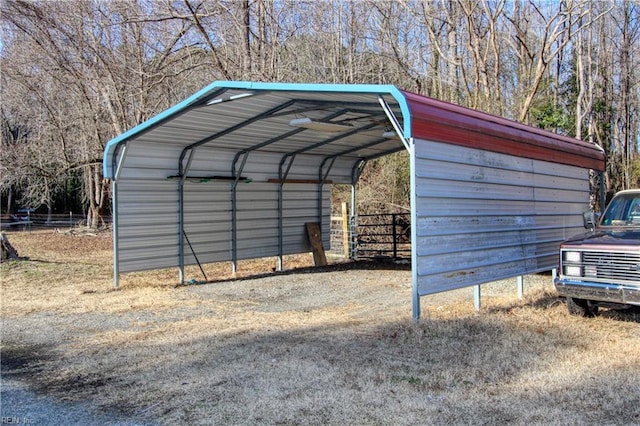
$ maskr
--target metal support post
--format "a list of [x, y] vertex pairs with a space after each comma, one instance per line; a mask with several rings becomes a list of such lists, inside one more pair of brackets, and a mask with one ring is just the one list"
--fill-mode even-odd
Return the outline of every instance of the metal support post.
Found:
[[350, 202], [351, 204], [350, 208], [349, 223], [350, 245], [350, 249], [349, 258], [352, 260], [356, 260], [357, 237], [356, 226], [356, 207], [355, 209], [356, 201], [356, 184], [352, 182], [351, 189], [351, 198]]
[[[113, 278], [114, 288], [118, 288], [119, 284], [119, 226], [118, 203], [118, 184], [128, 149], [128, 144], [118, 145], [116, 148], [117, 151], [122, 145], [122, 152], [117, 164], [114, 164], [114, 177], [112, 183], [112, 221], [113, 243], [113, 272], [114, 276]], [[114, 157], [114, 163], [115, 161], [115, 155]]]
[[325, 172], [323, 169], [325, 162], [324, 160], [319, 167], [319, 183], [317, 189], [317, 217], [320, 229], [322, 235], [323, 223], [322, 225], [323, 215], [323, 189], [326, 182], [333, 166], [335, 162], [336, 156], [330, 160], [330, 161]]
[[396, 216], [397, 216], [394, 212], [392, 215], [392, 225], [391, 223], [392, 229], [392, 235], [393, 253], [393, 257], [395, 260], [398, 256], [397, 255], [397, 243]]
[[524, 283], [523, 276], [521, 275], [517, 277], [517, 285], [518, 299], [523, 299], [524, 295]]
[[[278, 199], [278, 256], [277, 271], [283, 271], [283, 262], [284, 250], [283, 246], [284, 220], [283, 218], [284, 202], [283, 198], [284, 194], [284, 183], [296, 158], [296, 154], [286, 154], [281, 160], [279, 166], [279, 176]], [[286, 169], [283, 169], [288, 160], [289, 159]]]
[[177, 192], [178, 190], [178, 247], [179, 251], [178, 266], [178, 273], [179, 275], [178, 279], [180, 284], [184, 284], [185, 280], [185, 275], [184, 270], [185, 266], [184, 253], [184, 179], [180, 178], [177, 183], [178, 185]]
[[352, 170], [351, 197], [350, 226], [350, 233], [351, 239], [350, 250], [350, 259], [357, 260], [357, 240], [358, 236], [357, 231], [357, 211], [356, 207], [357, 187], [357, 183], [366, 164], [366, 160], [359, 160], [354, 166]]
[[[194, 150], [190, 148], [186, 166], [183, 163], [184, 156], [180, 157], [179, 167], [178, 192], [178, 230], [179, 268], [179, 283], [184, 285], [185, 279], [185, 275], [184, 270], [185, 266], [184, 245], [184, 184], [193, 158]], [[186, 154], [185, 150], [182, 154]]]
[[417, 323], [420, 318], [421, 309], [420, 304], [420, 298], [418, 282], [418, 255], [416, 247], [418, 242], [417, 209], [417, 193], [416, 170], [416, 147], [411, 138], [408, 142], [408, 146], [410, 162], [410, 192], [411, 218], [411, 264], [412, 288], [413, 320]]
[[239, 157], [234, 158], [234, 161], [232, 167], [232, 175], [236, 177], [230, 187], [231, 193], [231, 255], [232, 273], [236, 275], [237, 269], [237, 264], [238, 260], [237, 253], [237, 187], [244, 168], [249, 155], [246, 151], [242, 156], [242, 160], [238, 171], [236, 171], [236, 163]]
[[114, 288], [118, 288], [119, 284], [119, 262], [118, 258], [119, 250], [118, 225], [119, 225], [118, 214], [117, 210], [118, 204], [118, 194], [117, 181], [115, 178], [112, 182], [112, 222], [113, 244], [113, 282]]

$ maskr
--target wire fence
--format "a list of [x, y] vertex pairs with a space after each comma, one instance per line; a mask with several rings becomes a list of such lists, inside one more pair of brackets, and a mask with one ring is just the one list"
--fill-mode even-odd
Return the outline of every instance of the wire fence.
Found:
[[[82, 213], [76, 213], [70, 212], [66, 214], [40, 214], [28, 212], [23, 213], [9, 214], [4, 214], [0, 216], [0, 229], [4, 231], [29, 231], [45, 229], [63, 229], [76, 228], [86, 226], [86, 215]], [[107, 226], [111, 224], [111, 216], [101, 218]]]
[[[330, 245], [328, 252], [337, 256], [357, 258], [374, 258], [383, 257], [396, 258], [409, 257], [411, 252], [410, 229], [410, 218], [408, 214], [392, 213], [394, 214], [381, 214], [361, 215], [357, 216], [357, 223], [353, 224], [345, 223], [344, 216], [331, 216]], [[80, 228], [86, 226], [86, 215], [82, 213], [52, 214], [40, 214], [28, 212], [21, 213], [0, 215], [0, 230], [5, 231], [32, 231], [50, 229], [67, 229]], [[111, 216], [106, 216], [101, 218], [106, 226], [111, 226]]]
[[[411, 257], [411, 236], [410, 213], [390, 213], [388, 214], [378, 214], [358, 215], [355, 224], [344, 225], [344, 219], [339, 216], [331, 216], [331, 238], [329, 253], [360, 259], [375, 258], [389, 258], [394, 259]], [[351, 234], [345, 236], [345, 232]]]
[[[348, 258], [350, 255], [350, 244], [349, 240], [348, 223], [346, 229], [343, 223], [343, 218], [339, 216], [332, 216], [330, 224], [330, 248], [326, 251], [335, 256], [340, 256]], [[345, 242], [345, 238], [348, 240]]]

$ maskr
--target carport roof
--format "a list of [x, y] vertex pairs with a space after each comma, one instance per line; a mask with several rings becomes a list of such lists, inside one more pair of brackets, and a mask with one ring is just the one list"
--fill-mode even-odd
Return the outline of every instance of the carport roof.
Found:
[[[180, 165], [186, 152], [202, 145], [241, 153], [259, 150], [292, 155], [302, 153], [327, 157], [351, 157], [355, 160], [374, 158], [409, 147], [413, 138], [442, 142], [536, 159], [600, 170], [604, 170], [604, 154], [601, 148], [591, 144], [538, 129], [509, 120], [408, 92], [388, 85], [306, 84], [219, 81], [211, 84], [180, 103], [113, 139], [106, 145], [103, 165], [105, 178], [114, 178], [119, 147], [129, 142], [153, 145], [169, 145], [183, 149]], [[339, 124], [345, 126], [333, 133], [292, 126], [291, 119], [308, 118], [315, 122]], [[389, 137], [390, 130], [401, 137]]]

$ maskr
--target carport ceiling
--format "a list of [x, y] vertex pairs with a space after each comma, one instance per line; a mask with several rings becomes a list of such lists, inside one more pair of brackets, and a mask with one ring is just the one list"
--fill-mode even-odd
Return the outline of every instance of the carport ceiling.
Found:
[[[403, 141], [410, 137], [410, 113], [403, 94], [394, 86], [367, 85], [285, 84], [241, 82], [215, 82], [181, 103], [112, 140], [105, 151], [104, 171], [107, 178], [117, 178], [117, 161], [120, 149], [129, 142], [180, 147], [180, 159], [176, 158], [176, 174], [187, 177], [191, 159], [199, 146], [236, 152], [236, 161], [228, 167], [232, 177], [241, 167], [244, 155], [256, 151], [283, 154], [282, 168], [286, 169], [286, 160], [301, 154], [324, 157], [325, 167], [330, 168], [325, 160], [352, 159], [354, 165], [363, 160], [375, 158], [404, 149]], [[319, 169], [319, 180], [323, 172]]]

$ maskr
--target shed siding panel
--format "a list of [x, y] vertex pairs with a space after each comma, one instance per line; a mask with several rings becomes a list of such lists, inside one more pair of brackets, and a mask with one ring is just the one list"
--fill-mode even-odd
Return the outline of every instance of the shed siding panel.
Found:
[[139, 177], [127, 179], [123, 177], [118, 184], [118, 236], [118, 245], [119, 249], [117, 253], [120, 271], [127, 272], [160, 268], [177, 265], [178, 248], [177, 237], [178, 195], [175, 182], [165, 178], [153, 179]]
[[[125, 199], [127, 203], [120, 203], [118, 212], [119, 228], [119, 245], [118, 256], [120, 272], [126, 272], [178, 266], [178, 184], [177, 180], [157, 179], [123, 179], [118, 184], [119, 200]], [[185, 265], [196, 264], [196, 256], [200, 263], [232, 260], [231, 201], [231, 184], [224, 181], [192, 182], [186, 180], [184, 188], [184, 230], [191, 246], [185, 241]], [[237, 259], [245, 259], [278, 255], [279, 234], [278, 209], [278, 184], [262, 182], [240, 183], [237, 188]], [[318, 222], [318, 184], [285, 184], [283, 192], [283, 254], [293, 254], [311, 251], [306, 236], [305, 222]], [[330, 220], [330, 184], [323, 187], [322, 217], [323, 241], [328, 248]]]
[[561, 241], [582, 230], [582, 212], [588, 210], [589, 194], [588, 170], [566, 165], [561, 166], [547, 162], [423, 140], [416, 140], [416, 179], [417, 239], [415, 247], [417, 258], [418, 294], [424, 295], [550, 269], [557, 265], [558, 247]]
[[[123, 169], [121, 175], [121, 179], [125, 180], [158, 179], [166, 179], [168, 176], [177, 174], [178, 164], [178, 160], [181, 150], [179, 147], [168, 145], [154, 145], [152, 149], [140, 143], [129, 143]], [[138, 196], [142, 191], [136, 191]]]
[[[238, 259], [245, 259], [268, 256], [276, 256], [278, 252], [278, 184], [268, 183], [251, 183], [251, 184], [239, 186], [237, 201], [238, 227]], [[285, 184], [283, 188], [283, 254], [292, 254], [306, 252], [311, 250], [307, 240], [304, 224], [308, 222], [318, 222], [318, 185], [312, 184]], [[323, 243], [328, 247], [330, 235], [328, 231], [330, 224], [330, 186], [325, 186], [323, 192], [323, 208], [322, 229], [327, 230], [323, 235]], [[264, 236], [257, 242], [255, 232], [259, 232]], [[255, 199], [262, 200], [257, 208], [253, 201]]]

